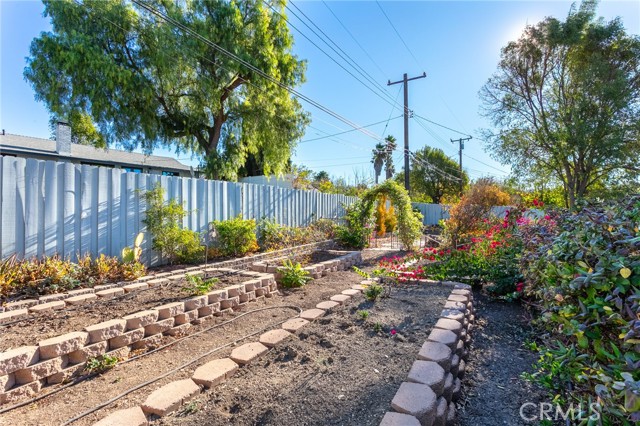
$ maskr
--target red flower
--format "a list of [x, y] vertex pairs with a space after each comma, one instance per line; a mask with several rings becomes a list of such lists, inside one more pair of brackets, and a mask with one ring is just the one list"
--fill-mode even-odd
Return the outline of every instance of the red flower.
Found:
[[391, 335], [394, 335], [398, 332], [394, 329], [392, 329], [390, 332]]
[[524, 287], [524, 283], [521, 282], [516, 285], [516, 291], [518, 292], [522, 292]]
[[545, 215], [544, 218], [545, 220], [549, 220], [552, 218], [548, 215]]

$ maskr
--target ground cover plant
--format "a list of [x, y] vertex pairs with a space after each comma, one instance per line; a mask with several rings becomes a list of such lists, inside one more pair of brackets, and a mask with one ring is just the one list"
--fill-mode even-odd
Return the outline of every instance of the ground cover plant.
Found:
[[115, 257], [103, 255], [93, 258], [88, 255], [80, 257], [76, 263], [56, 255], [30, 259], [18, 259], [14, 256], [0, 261], [0, 301], [28, 296], [30, 297], [67, 291], [80, 287], [91, 287], [109, 282], [130, 281], [144, 275], [146, 271], [145, 266], [137, 260], [125, 262]]
[[525, 278], [524, 292], [537, 306], [541, 314], [536, 324], [549, 332], [549, 338], [543, 340], [537, 345], [540, 351], [538, 371], [529, 377], [548, 387], [559, 400], [588, 407], [588, 403], [595, 403], [603, 424], [637, 424], [640, 420], [640, 229], [640, 197], [632, 196], [618, 202], [585, 205], [578, 211], [565, 211], [553, 213], [553, 221], [537, 221], [527, 224], [523, 233], [524, 249], [520, 264]]

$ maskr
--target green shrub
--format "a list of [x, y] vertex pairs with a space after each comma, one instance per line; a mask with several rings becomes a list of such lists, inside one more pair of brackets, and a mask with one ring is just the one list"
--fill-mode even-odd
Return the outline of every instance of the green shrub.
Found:
[[336, 230], [336, 236], [338, 240], [343, 246], [356, 249], [362, 249], [366, 247], [372, 232], [372, 219], [370, 218], [364, 223], [362, 222], [363, 210], [367, 208], [360, 200], [348, 206], [344, 206], [346, 212], [344, 217], [345, 225], [338, 226]]
[[280, 281], [284, 287], [289, 288], [303, 287], [308, 281], [313, 280], [309, 272], [304, 270], [299, 262], [294, 263], [290, 260], [285, 260], [282, 267], [278, 268], [278, 272], [283, 276]]
[[236, 257], [245, 255], [258, 250], [256, 231], [256, 223], [254, 219], [243, 220], [240, 214], [236, 218], [224, 221], [217, 221], [211, 222], [216, 232], [215, 249], [223, 256], [232, 256]]
[[[588, 404], [589, 401], [599, 399], [601, 406], [602, 424], [637, 424], [640, 420], [640, 294], [640, 196], [630, 196], [625, 201], [586, 205], [580, 211], [552, 213], [549, 220], [535, 222], [523, 227], [524, 250], [521, 259], [521, 266], [525, 279], [525, 294], [539, 306], [542, 314], [537, 323], [548, 331], [549, 337], [542, 341], [538, 371], [528, 378], [537, 381], [568, 402]], [[568, 382], [572, 384], [572, 392], [566, 392]]]
[[382, 285], [378, 284], [373, 284], [369, 285], [365, 288], [364, 293], [365, 298], [369, 301], [374, 302], [382, 295], [384, 291], [384, 287]]
[[192, 295], [203, 295], [209, 293], [214, 286], [220, 281], [216, 278], [212, 278], [205, 280], [199, 275], [189, 275], [186, 275], [187, 284], [182, 289]]
[[369, 317], [370, 313], [369, 311], [365, 310], [358, 310], [357, 313], [361, 320], [362, 318], [363, 322], [365, 320]]
[[202, 261], [204, 256], [204, 247], [200, 244], [199, 233], [181, 227], [182, 220], [189, 213], [174, 199], [164, 202], [164, 190], [158, 183], [153, 189], [144, 193], [144, 197], [147, 203], [147, 209], [143, 222], [152, 236], [152, 248], [171, 263], [197, 263]]

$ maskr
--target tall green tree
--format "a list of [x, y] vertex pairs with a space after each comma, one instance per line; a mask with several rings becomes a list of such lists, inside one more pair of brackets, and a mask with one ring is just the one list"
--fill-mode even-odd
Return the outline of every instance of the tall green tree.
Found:
[[485, 114], [491, 119], [496, 131], [485, 131], [485, 137], [498, 160], [509, 164], [521, 175], [532, 172], [551, 174], [563, 184], [567, 206], [572, 207], [578, 199], [586, 196], [592, 188], [604, 182], [609, 175], [623, 171], [640, 171], [635, 164], [640, 151], [640, 38], [627, 34], [620, 19], [607, 22], [595, 19], [596, 1], [585, 1], [577, 9], [573, 6], [565, 22], [549, 17], [534, 26], [528, 26], [519, 40], [510, 43], [502, 49], [501, 58], [497, 71], [480, 91]]
[[395, 173], [395, 166], [393, 162], [393, 153], [397, 148], [397, 144], [396, 139], [393, 135], [389, 135], [385, 138], [386, 152], [386, 156], [384, 165], [385, 171], [386, 179], [389, 179], [393, 177]]
[[[426, 146], [416, 151], [411, 166], [409, 175], [412, 199], [421, 200], [430, 199], [432, 203], [438, 204], [442, 203], [444, 199], [458, 197], [460, 189], [460, 179], [462, 179], [463, 186], [467, 186], [469, 182], [469, 178], [465, 171], [460, 172], [458, 165], [455, 161], [446, 156], [442, 150]], [[404, 179], [401, 175], [400, 179]]]
[[[148, 153], [158, 146], [174, 147], [179, 152], [194, 153], [201, 158], [208, 177], [234, 179], [249, 156], [259, 157], [264, 174], [284, 172], [296, 141], [301, 137], [308, 118], [295, 98], [283, 88], [214, 48], [128, 1], [120, 0], [84, 0], [80, 5], [71, 0], [44, 0], [45, 15], [51, 18], [52, 30], [33, 40], [24, 75], [35, 91], [36, 99], [43, 101], [55, 117], [68, 120], [76, 134], [96, 145], [106, 146], [118, 143], [128, 149], [140, 147]], [[183, 2], [144, 0], [147, 4], [188, 27], [219, 46], [233, 53], [288, 87], [303, 83], [305, 64], [291, 53], [293, 39], [282, 16], [274, 12], [260, 0], [194, 0]], [[281, 13], [286, 1], [276, 0], [271, 5]]]
[[373, 163], [375, 176], [375, 184], [378, 185], [379, 177], [382, 171], [385, 161], [387, 157], [386, 149], [386, 145], [381, 143], [377, 143], [375, 147], [372, 151], [372, 158], [371, 162]]

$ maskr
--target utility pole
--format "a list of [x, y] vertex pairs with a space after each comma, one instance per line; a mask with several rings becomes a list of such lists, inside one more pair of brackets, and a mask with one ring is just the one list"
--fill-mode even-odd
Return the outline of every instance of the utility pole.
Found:
[[462, 196], [464, 190], [463, 185], [464, 183], [462, 177], [463, 170], [462, 167], [462, 152], [464, 148], [464, 142], [472, 139], [472, 137], [470, 136], [466, 138], [461, 138], [456, 140], [450, 139], [452, 143], [458, 142], [459, 144], [459, 159], [460, 181], [460, 196]]
[[404, 172], [405, 188], [408, 192], [410, 190], [409, 175], [409, 126], [409, 115], [410, 111], [408, 105], [408, 82], [414, 80], [424, 78], [426, 77], [426, 72], [423, 72], [423, 74], [416, 77], [408, 78], [406, 72], [403, 76], [403, 79], [392, 83], [389, 79], [388, 82], [388, 86], [403, 83], [404, 89], [404, 161]]

